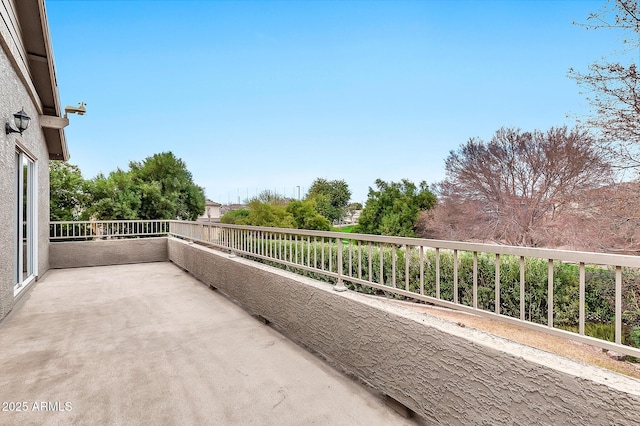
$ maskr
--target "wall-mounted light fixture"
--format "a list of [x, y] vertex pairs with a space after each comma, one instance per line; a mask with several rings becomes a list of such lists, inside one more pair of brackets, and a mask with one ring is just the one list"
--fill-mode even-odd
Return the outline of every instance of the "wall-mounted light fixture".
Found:
[[19, 133], [22, 135], [23, 131], [25, 131], [28, 127], [31, 119], [25, 112], [23, 107], [22, 110], [15, 114], [14, 115], [14, 122], [17, 130], [12, 128], [8, 121], [5, 125], [5, 131], [7, 135], [11, 133]]

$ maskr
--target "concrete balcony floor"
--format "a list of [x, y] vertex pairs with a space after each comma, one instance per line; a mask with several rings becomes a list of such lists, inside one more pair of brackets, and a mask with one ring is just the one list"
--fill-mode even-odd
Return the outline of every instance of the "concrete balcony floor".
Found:
[[0, 326], [0, 424], [117, 424], [158, 425], [168, 424], [219, 425], [392, 425], [415, 424], [389, 409], [382, 398], [335, 370], [323, 361], [257, 320], [220, 294], [211, 290], [171, 263], [139, 264], [49, 271], [23, 298]]

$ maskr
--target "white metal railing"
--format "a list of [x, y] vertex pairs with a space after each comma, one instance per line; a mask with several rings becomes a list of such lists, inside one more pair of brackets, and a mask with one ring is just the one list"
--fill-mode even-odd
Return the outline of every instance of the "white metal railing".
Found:
[[[366, 292], [382, 291], [390, 295], [397, 295], [520, 325], [639, 358], [640, 350], [623, 341], [623, 315], [640, 317], [640, 257], [633, 256], [410, 238], [289, 229], [228, 225], [216, 223], [157, 220], [152, 221], [51, 222], [51, 241], [86, 239], [121, 238], [169, 235], [202, 243], [239, 255], [289, 269], [295, 272], [334, 282], [336, 291], [346, 289], [345, 285]], [[590, 336], [586, 326], [591, 320], [608, 322], [612, 316], [613, 341]], [[572, 324], [559, 323], [570, 315], [575, 317], [575, 332], [567, 330]]]
[[50, 241], [73, 240], [108, 239], [120, 238], [143, 237], [168, 235], [169, 225], [169, 221], [165, 220], [137, 220], [133, 221], [117, 220], [112, 220], [108, 221], [76, 221], [54, 222], [50, 223]]
[[[281, 265], [296, 272], [333, 278], [337, 290], [343, 289], [345, 284], [365, 291], [373, 289], [532, 328], [542, 332], [597, 346], [631, 356], [640, 357], [640, 349], [623, 344], [623, 300], [640, 303], [640, 294], [634, 294], [640, 275], [640, 257], [622, 255], [410, 238], [316, 231], [176, 221], [170, 221], [170, 235], [208, 244], [235, 254]], [[613, 315], [614, 341], [588, 336], [585, 329], [589, 317], [595, 316], [598, 321], [607, 320], [588, 310], [586, 287], [599, 279], [604, 291], [599, 302], [609, 303]], [[576, 332], [566, 330], [570, 325], [553, 323], [566, 309], [577, 310]], [[542, 317], [532, 314], [534, 303]]]

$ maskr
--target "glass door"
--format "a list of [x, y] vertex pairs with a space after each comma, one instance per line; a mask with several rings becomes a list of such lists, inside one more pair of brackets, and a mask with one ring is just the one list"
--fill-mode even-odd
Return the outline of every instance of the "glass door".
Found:
[[36, 179], [36, 162], [23, 152], [17, 150], [15, 155], [16, 175], [16, 196], [15, 259], [14, 263], [15, 277], [14, 295], [19, 292], [34, 279], [37, 274], [37, 246], [35, 242], [37, 233], [36, 229], [36, 192], [34, 187]]

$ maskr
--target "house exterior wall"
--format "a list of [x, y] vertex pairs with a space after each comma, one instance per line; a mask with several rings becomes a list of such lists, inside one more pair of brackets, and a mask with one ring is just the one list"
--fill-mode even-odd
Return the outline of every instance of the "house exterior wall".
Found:
[[[1, 0], [0, 11], [3, 19], [0, 19], [0, 148], [0, 320], [8, 313], [16, 301], [13, 294], [14, 280], [14, 235], [16, 223], [16, 210], [15, 151], [18, 143], [36, 159], [37, 179], [35, 186], [37, 193], [37, 217], [38, 275], [44, 274], [48, 270], [49, 194], [49, 156], [44, 134], [39, 122], [41, 107], [32, 85], [25, 81], [25, 68], [24, 49], [15, 27], [16, 17], [12, 15], [13, 0]], [[14, 133], [5, 136], [4, 128], [6, 121], [13, 125], [13, 115], [22, 108], [31, 119], [30, 127], [21, 135]]]
[[[27, 53], [22, 41], [21, 31], [16, 8], [16, 0], [0, 0], [0, 46], [4, 51], [3, 61], [8, 60], [15, 73], [10, 76], [3, 75], [3, 77], [10, 77], [2, 81], [3, 106], [7, 105], [5, 95], [5, 83], [9, 82], [9, 84], [16, 86], [22, 85], [27, 90], [29, 95], [33, 101], [39, 104], [38, 98], [35, 87], [29, 76], [28, 58]], [[41, 105], [38, 105], [39, 112], [41, 112]], [[20, 106], [12, 114], [18, 111]]]
[[198, 217], [198, 221], [206, 221], [219, 222], [221, 216], [220, 209], [221, 205], [217, 203], [213, 202], [207, 201], [204, 213]]
[[217, 289], [241, 305], [248, 311], [267, 320], [282, 333], [326, 358], [335, 365], [420, 414], [428, 423], [457, 425], [490, 424], [636, 425], [640, 409], [640, 381], [468, 328], [352, 292], [335, 292], [331, 286], [290, 273], [169, 237], [169, 259], [204, 283]]

